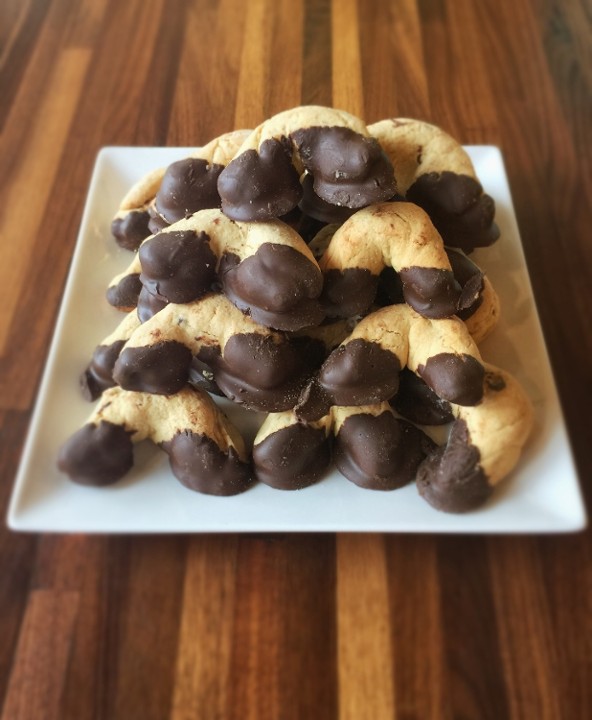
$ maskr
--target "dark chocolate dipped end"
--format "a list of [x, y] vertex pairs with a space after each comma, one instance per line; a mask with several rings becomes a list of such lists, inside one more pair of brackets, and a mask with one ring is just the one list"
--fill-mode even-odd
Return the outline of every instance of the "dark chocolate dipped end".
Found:
[[420, 465], [417, 476], [417, 486], [421, 495], [430, 505], [439, 510], [452, 513], [461, 513], [474, 510], [483, 505], [494, 492], [480, 464], [480, 454], [477, 448], [471, 444], [468, 428], [463, 420], [458, 420], [453, 424], [447, 444], [437, 449]]
[[446, 245], [460, 248], [470, 253], [475, 247], [489, 246], [499, 238], [499, 229], [494, 221], [495, 204], [492, 198], [483, 192], [481, 184], [473, 178], [448, 171], [439, 173], [434, 172], [421, 175], [407, 191], [406, 199], [422, 207], [428, 214], [432, 222], [442, 237]]
[[482, 400], [484, 389], [485, 370], [482, 364], [472, 356], [466, 354], [444, 353], [439, 353], [427, 359], [425, 365], [419, 365], [417, 369], [418, 374], [439, 397], [450, 402], [465, 406], [474, 406]]
[[406, 268], [402, 268], [399, 273], [402, 284], [404, 298], [408, 305], [421, 315], [431, 319], [438, 319], [450, 317], [456, 314], [461, 291], [452, 271], [443, 269], [413, 266]]
[[161, 296], [149, 292], [143, 285], [138, 297], [137, 308], [138, 317], [141, 323], [143, 323], [147, 321], [169, 304], [169, 301]]
[[119, 309], [126, 310], [130, 310], [136, 307], [138, 302], [138, 298], [142, 288], [142, 284], [139, 273], [132, 273], [123, 277], [118, 283], [109, 287], [106, 292], [106, 298], [110, 305]]
[[449, 402], [441, 398], [429, 387], [427, 383], [407, 368], [403, 368], [399, 376], [399, 387], [397, 393], [389, 401], [392, 407], [402, 416], [409, 421], [422, 425], [442, 425], [453, 421], [454, 417]]
[[100, 486], [110, 485], [123, 477], [133, 467], [133, 446], [129, 433], [121, 426], [102, 420], [98, 425], [86, 424], [70, 437], [60, 449], [57, 462], [59, 470], [66, 474], [75, 482], [83, 485]]
[[113, 370], [113, 380], [124, 389], [129, 390], [168, 395], [173, 394], [181, 390], [188, 381], [192, 357], [191, 350], [177, 341], [163, 341], [150, 346], [125, 348], [118, 357]]
[[85, 399], [92, 401], [96, 400], [106, 389], [112, 387], [116, 384], [112, 376], [114, 365], [125, 343], [123, 339], [108, 345], [100, 345], [95, 349], [90, 363], [80, 377], [80, 382], [82, 393]]
[[216, 271], [217, 259], [210, 247], [209, 238], [206, 233], [187, 230], [158, 233], [141, 245], [139, 252], [142, 269], [140, 279], [144, 287], [152, 294], [163, 297], [170, 302], [183, 303], [192, 301], [211, 289], [217, 277]]
[[322, 200], [332, 205], [358, 209], [376, 203], [389, 200], [395, 193], [396, 187], [392, 164], [375, 138], [365, 137], [348, 128], [342, 127], [311, 127], [300, 129], [291, 134], [304, 167], [313, 176], [313, 192]]
[[219, 275], [224, 293], [237, 307], [247, 313], [257, 322], [268, 327], [291, 331], [319, 324], [325, 316], [318, 298], [322, 290], [323, 278], [319, 268], [302, 253], [286, 245], [274, 243], [264, 243], [250, 256], [241, 261], [235, 254], [225, 254], [220, 260]]
[[325, 314], [329, 317], [338, 317], [345, 318], [364, 313], [372, 304], [376, 296], [378, 284], [378, 276], [372, 274], [369, 270], [362, 268], [348, 268], [344, 270], [330, 269], [324, 273], [324, 284], [320, 299]]
[[461, 250], [450, 248], [446, 248], [446, 250], [452, 269], [455, 278], [461, 287], [461, 292], [458, 303], [457, 315], [464, 321], [474, 314], [482, 302], [483, 281], [484, 275], [480, 268], [473, 262]]
[[215, 382], [226, 397], [250, 409], [272, 412], [282, 411], [294, 407], [302, 388], [310, 374], [320, 361], [317, 346], [299, 339], [292, 341], [278, 341], [272, 337], [255, 333], [239, 333], [230, 337], [225, 346], [221, 355], [208, 349], [200, 351], [198, 357], [212, 368]]
[[281, 140], [271, 139], [263, 142], [258, 151], [248, 150], [235, 157], [220, 174], [217, 185], [223, 212], [234, 221], [264, 221], [284, 215], [297, 206], [302, 194], [302, 190], [298, 173], [293, 165], [291, 143], [285, 139]]
[[213, 439], [206, 435], [182, 430], [170, 440], [162, 443], [162, 447], [169, 456], [171, 468], [175, 476], [185, 487], [201, 493], [219, 496], [232, 496], [243, 492], [253, 485], [252, 471], [250, 464], [241, 460], [235, 450], [230, 448], [228, 452], [223, 452]]
[[224, 166], [217, 164], [210, 164], [206, 160], [198, 158], [187, 158], [175, 162], [167, 167], [160, 186], [155, 198], [155, 207], [160, 216], [166, 221], [171, 224], [188, 217], [201, 210], [220, 207], [220, 199], [217, 189], [218, 178]]
[[137, 250], [143, 240], [151, 234], [149, 227], [150, 216], [147, 210], [133, 210], [121, 217], [116, 217], [111, 224], [111, 231], [118, 245], [123, 248], [132, 251]]
[[393, 396], [397, 391], [401, 366], [398, 357], [391, 352], [382, 348], [379, 344], [359, 338], [340, 346], [332, 352], [322, 366], [318, 374], [318, 382], [327, 395], [332, 398], [334, 405], [356, 406], [381, 402]]
[[258, 480], [274, 488], [285, 490], [295, 490], [307, 487], [318, 481], [326, 473], [331, 460], [330, 441], [323, 429], [315, 428], [303, 423], [298, 423], [271, 433], [253, 448], [253, 458], [255, 474]]
[[364, 488], [376, 490], [392, 490], [403, 486], [413, 481], [420, 463], [433, 448], [433, 443], [426, 435], [409, 423], [395, 418], [389, 411], [376, 416], [366, 413], [355, 414], [347, 418], [342, 425], [334, 441], [334, 461], [337, 468], [347, 479]]
[[302, 185], [303, 195], [299, 205], [300, 210], [306, 215], [324, 223], [336, 223], [341, 224], [355, 213], [356, 209], [335, 205], [327, 202], [318, 196], [314, 190], [314, 178], [308, 172], [302, 180]]

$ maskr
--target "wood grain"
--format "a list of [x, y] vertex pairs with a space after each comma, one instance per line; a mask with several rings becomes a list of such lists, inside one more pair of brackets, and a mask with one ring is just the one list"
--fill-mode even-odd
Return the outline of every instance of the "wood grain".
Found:
[[[592, 214], [592, 10], [587, 0], [277, 0], [129, 0], [6, 0], [0, 4], [0, 247], [0, 507], [5, 514], [66, 276], [96, 153], [103, 145], [198, 145], [237, 126], [252, 127], [274, 112], [299, 104], [335, 104], [373, 121], [390, 116], [421, 117], [440, 124], [465, 143], [497, 143], [503, 152], [534, 290], [588, 507], [592, 472], [588, 404], [591, 398]], [[565, 536], [305, 535], [101, 536], [19, 535], [0, 526], [0, 720], [142, 720], [425, 719], [587, 720], [592, 714], [592, 532]]]

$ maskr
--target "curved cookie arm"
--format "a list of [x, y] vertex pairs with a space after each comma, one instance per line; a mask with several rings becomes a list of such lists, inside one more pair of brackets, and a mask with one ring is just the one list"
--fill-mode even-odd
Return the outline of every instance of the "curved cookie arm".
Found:
[[454, 277], [450, 261], [441, 238], [424, 211], [410, 203], [393, 202], [373, 205], [359, 211], [336, 230], [319, 262], [325, 280], [321, 300], [327, 315], [347, 317], [367, 311], [375, 299], [380, 274], [386, 266], [398, 271], [405, 301], [424, 316], [434, 318], [450, 317], [457, 312], [461, 289]]
[[234, 158], [220, 174], [218, 185], [223, 211], [231, 218], [242, 221], [265, 220], [284, 215], [297, 206], [302, 197], [301, 175], [305, 172], [313, 178], [314, 192], [324, 201], [332, 205], [358, 208], [391, 198], [395, 191], [394, 175], [391, 163], [377, 141], [371, 137], [363, 121], [344, 111], [318, 106], [301, 106], [279, 113], [257, 127], [247, 139]]
[[221, 206], [216, 186], [218, 177], [225, 166], [232, 158], [250, 132], [249, 130], [237, 130], [219, 136], [187, 157], [172, 163], [168, 167], [152, 170], [133, 185], [123, 198], [111, 225], [112, 233], [120, 246], [130, 250], [136, 250], [144, 239], [161, 228], [202, 209]]
[[148, 438], [168, 453], [172, 472], [183, 485], [199, 492], [216, 495], [232, 495], [245, 491], [252, 483], [251, 467], [242, 437], [206, 393], [185, 389], [170, 397], [124, 391], [120, 387], [106, 390], [100, 402], [85, 424], [61, 447], [58, 458], [58, 468], [76, 482], [85, 485], [109, 485], [121, 479], [133, 466], [133, 444]]
[[494, 489], [515, 467], [532, 429], [533, 411], [528, 397], [517, 381], [510, 374], [491, 365], [486, 365], [484, 399], [475, 407], [451, 406], [456, 419], [453, 425], [447, 443], [428, 457], [419, 468], [417, 479], [419, 491], [423, 498], [436, 508], [448, 512], [465, 512], [475, 509], [487, 501]]
[[477, 247], [488, 246], [499, 238], [499, 230], [494, 221], [495, 205], [491, 197], [484, 193], [471, 161], [464, 148], [453, 138], [437, 126], [422, 121], [406, 118], [384, 119], [369, 126], [368, 130], [377, 140], [394, 165], [398, 191], [408, 200], [421, 206], [429, 215], [447, 245], [470, 251]]
[[211, 368], [213, 380], [224, 395], [248, 408], [266, 411], [284, 410], [294, 405], [306, 378], [322, 361], [325, 352], [322, 342], [307, 338], [292, 338], [259, 325], [239, 311], [222, 295], [210, 294], [197, 301], [184, 304], [170, 304], [136, 329], [124, 346], [114, 365], [112, 378], [124, 389], [169, 395], [178, 392], [188, 382], [194, 357]]
[[482, 399], [484, 372], [478, 348], [462, 321], [456, 318], [433, 321], [422, 317], [405, 305], [393, 305], [374, 312], [361, 320], [346, 340], [329, 355], [314, 378], [302, 394], [295, 412], [305, 420], [317, 419], [328, 412], [331, 406], [365, 405], [381, 402], [394, 396], [398, 388], [400, 370], [405, 367], [418, 374], [440, 398], [457, 404], [474, 405]]
[[281, 330], [295, 330], [320, 323], [324, 315], [318, 299], [322, 289], [322, 275], [313, 254], [297, 232], [279, 220], [262, 223], [241, 223], [232, 221], [218, 209], [200, 211], [146, 239], [139, 248], [138, 255], [125, 272], [113, 279], [107, 291], [108, 301], [117, 307], [128, 307], [135, 292], [138, 298], [142, 286], [151, 295], [163, 302], [183, 303], [193, 301], [219, 284], [233, 303], [260, 323]]

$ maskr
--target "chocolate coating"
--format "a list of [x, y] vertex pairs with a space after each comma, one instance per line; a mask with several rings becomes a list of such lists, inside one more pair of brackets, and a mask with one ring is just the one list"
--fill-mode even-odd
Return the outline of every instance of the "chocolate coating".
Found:
[[125, 343], [125, 340], [119, 340], [107, 346], [103, 345], [97, 346], [89, 364], [80, 377], [80, 383], [83, 395], [87, 400], [92, 401], [96, 400], [106, 389], [115, 385], [112, 375], [114, 365]]
[[190, 302], [209, 290], [216, 280], [217, 259], [210, 246], [209, 237], [206, 233], [188, 230], [159, 233], [142, 244], [139, 254], [142, 267], [141, 282], [148, 291], [171, 302], [180, 303]]
[[492, 488], [480, 464], [480, 454], [478, 448], [472, 445], [467, 426], [463, 420], [458, 420], [453, 424], [447, 444], [437, 449], [419, 467], [417, 477], [417, 487], [422, 497], [435, 508], [446, 512], [459, 513], [470, 511], [480, 507], [492, 495]]
[[403, 368], [399, 376], [399, 387], [397, 393], [389, 401], [392, 407], [401, 415], [412, 422], [422, 425], [441, 425], [446, 424], [454, 420], [450, 405], [447, 401], [441, 398], [429, 387], [427, 383], [407, 368]]
[[156, 210], [153, 205], [150, 205], [148, 209], [149, 214], [150, 218], [148, 223], [148, 227], [151, 234], [157, 234], [170, 225]]
[[356, 209], [335, 205], [327, 202], [318, 196], [314, 190], [314, 179], [311, 175], [307, 173], [302, 180], [302, 187], [303, 193], [302, 198], [299, 204], [299, 208], [308, 216], [324, 223], [336, 223], [340, 224], [346, 221], [352, 214], [356, 212]]
[[254, 468], [257, 479], [274, 488], [285, 490], [297, 490], [311, 485], [318, 481], [328, 469], [331, 459], [330, 441], [323, 430], [299, 423], [279, 430], [266, 437], [263, 441], [254, 446], [253, 451]]
[[245, 491], [252, 485], [252, 474], [250, 464], [240, 460], [235, 450], [231, 448], [228, 453], [224, 453], [209, 436], [186, 431], [178, 432], [170, 441], [163, 443], [162, 447], [169, 456], [171, 468], [176, 478], [185, 486], [192, 490], [210, 495], [225, 496], [235, 495]]
[[142, 288], [142, 283], [140, 279], [140, 275], [136, 273], [132, 273], [123, 277], [117, 284], [109, 287], [106, 292], [107, 301], [113, 306], [118, 308], [130, 310], [136, 307], [139, 295]]
[[307, 386], [296, 408], [297, 415], [306, 420], [315, 420], [327, 413], [329, 405], [354, 406], [376, 403], [389, 398], [397, 392], [400, 367], [399, 359], [391, 352], [384, 349], [378, 344], [360, 338], [351, 341], [335, 349], [323, 364], [315, 381]]
[[137, 312], [140, 322], [143, 323], [148, 320], [169, 304], [167, 300], [161, 296], [150, 293], [143, 285], [139, 295], [137, 305]]
[[292, 152], [291, 143], [284, 137], [282, 140], [271, 139], [263, 142], [258, 151], [246, 150], [233, 159], [220, 174], [217, 185], [223, 212], [233, 220], [243, 221], [267, 220], [284, 215], [297, 206], [302, 194], [299, 176], [292, 163]]
[[427, 173], [419, 177], [407, 191], [406, 199], [420, 206], [427, 212], [446, 245], [453, 247], [459, 247], [468, 252], [475, 248], [491, 245], [499, 236], [499, 229], [494, 221], [495, 205], [491, 197], [483, 193], [483, 189], [478, 181], [468, 176], [446, 171], [439, 173]]
[[480, 268], [467, 257], [463, 252], [450, 248], [446, 248], [447, 253], [455, 279], [462, 288], [458, 303], [457, 315], [464, 320], [471, 316], [478, 308], [482, 302], [483, 278], [483, 273]]
[[59, 450], [57, 464], [60, 470], [65, 473], [74, 481], [82, 485], [103, 486], [111, 484], [123, 477], [133, 467], [133, 446], [129, 432], [122, 427], [106, 421], [102, 421], [97, 425], [88, 423], [70, 437]]
[[377, 293], [378, 277], [365, 268], [348, 268], [344, 270], [331, 269], [324, 273], [324, 284], [320, 299], [324, 311], [328, 317], [340, 317], [345, 318], [364, 313], [372, 304]]
[[198, 357], [212, 368], [215, 381], [222, 392], [230, 399], [251, 409], [273, 412], [290, 409], [295, 405], [300, 391], [316, 362], [320, 364], [320, 345], [304, 340], [276, 342], [273, 337], [252, 333], [239, 333], [230, 337], [225, 346], [221, 355], [208, 349], [199, 353]]
[[266, 326], [282, 330], [297, 330], [304, 327], [317, 325], [322, 321], [324, 314], [318, 299], [322, 289], [323, 278], [319, 268], [300, 252], [286, 245], [271, 243], [263, 243], [254, 254], [241, 261], [235, 254], [226, 254], [221, 258], [219, 274], [224, 293], [238, 308], [248, 313], [255, 321]]
[[365, 137], [345, 127], [311, 127], [297, 130], [291, 134], [304, 167], [313, 176], [313, 189], [318, 197], [331, 205], [344, 206], [348, 208], [361, 208], [371, 204], [389, 200], [394, 194], [396, 189], [393, 166], [375, 138]]
[[337, 468], [347, 479], [364, 488], [376, 490], [392, 490], [403, 486], [413, 481], [420, 464], [434, 445], [429, 438], [411, 424], [396, 418], [388, 411], [376, 416], [364, 413], [352, 415], [345, 420], [334, 441], [334, 461]]
[[206, 160], [197, 158], [187, 158], [175, 162], [167, 167], [155, 199], [155, 208], [165, 221], [171, 224], [188, 217], [200, 210], [220, 207], [221, 202], [217, 189], [218, 178], [224, 167], [218, 164], [210, 164]]
[[402, 268], [399, 272], [405, 300], [414, 310], [425, 317], [435, 319], [450, 317], [456, 313], [461, 292], [461, 288], [455, 279], [452, 271], [442, 269], [418, 267], [413, 266], [408, 268]]
[[439, 397], [453, 403], [465, 406], [473, 406], [479, 403], [483, 397], [485, 373], [483, 365], [473, 357], [466, 354], [440, 353], [430, 357], [424, 365], [419, 365], [417, 371], [419, 375], [434, 391]]
[[118, 357], [113, 370], [113, 380], [124, 389], [129, 390], [168, 395], [178, 392], [187, 383], [192, 359], [192, 353], [187, 347], [177, 341], [164, 341], [145, 347], [135, 347], [125, 348]]
[[146, 210], [132, 210], [123, 217], [118, 217], [113, 220], [111, 224], [111, 231], [118, 245], [125, 249], [132, 250], [136, 250], [144, 239], [150, 235], [149, 224], [150, 216]]

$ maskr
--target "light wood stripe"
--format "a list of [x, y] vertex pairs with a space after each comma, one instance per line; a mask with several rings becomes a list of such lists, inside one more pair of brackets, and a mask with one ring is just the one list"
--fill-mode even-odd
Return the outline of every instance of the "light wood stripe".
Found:
[[373, 720], [395, 718], [395, 705], [391, 640], [391, 625], [389, 613], [389, 595], [384, 538], [380, 535], [344, 535], [337, 538], [337, 636], [339, 703], [339, 720]]
[[332, 64], [333, 106], [350, 112], [360, 117], [364, 117], [364, 96], [362, 82], [359, 29], [357, 0], [332, 0], [331, 10], [332, 14], [331, 33], [332, 43]]
[[45, 209], [50, 200], [54, 184], [60, 182], [56, 175], [61, 156], [67, 146], [68, 132], [78, 104], [91, 52], [85, 49], [75, 48], [63, 51], [58, 57], [44, 96], [40, 100], [31, 137], [3, 203], [3, 211], [0, 215], [0, 245], [3, 251], [3, 261], [0, 265], [0, 305], [2, 312], [0, 323], [0, 356], [8, 353], [8, 334], [18, 308], [20, 289], [26, 285], [27, 265], [37, 243], [44, 243], [50, 240], [43, 235], [42, 222]]

